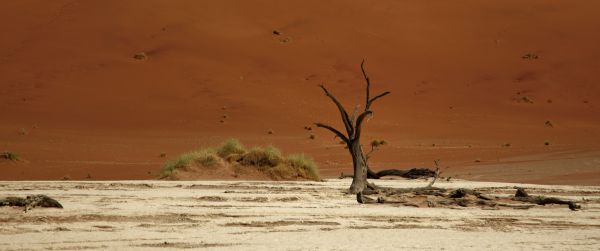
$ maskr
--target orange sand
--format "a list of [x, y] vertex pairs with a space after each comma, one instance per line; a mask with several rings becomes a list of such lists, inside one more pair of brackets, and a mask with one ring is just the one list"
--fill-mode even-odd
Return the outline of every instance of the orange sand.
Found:
[[[0, 180], [63, 179], [142, 179], [155, 178], [165, 159], [158, 156], [164, 151], [170, 157], [199, 146], [215, 144], [233, 136], [249, 144], [274, 144], [286, 152], [302, 152], [314, 156], [326, 177], [337, 176], [341, 171], [350, 172], [350, 157], [329, 132], [314, 129], [315, 141], [303, 127], [317, 121], [340, 125], [337, 111], [316, 85], [323, 83], [350, 109], [363, 101], [364, 84], [358, 66], [363, 57], [374, 83], [373, 92], [389, 90], [393, 93], [374, 105], [375, 116], [365, 125], [364, 142], [380, 137], [391, 143], [372, 157], [374, 168], [431, 166], [434, 159], [441, 159], [447, 174], [467, 179], [549, 183], [600, 185], [600, 58], [600, 18], [597, 14], [600, 1], [439, 1], [434, 2], [382, 0], [375, 3], [360, 1], [192, 1], [127, 1], [121, 0], [65, 1], [22, 0], [5, 2], [0, 9], [0, 29], [4, 34], [0, 42], [0, 149], [18, 152], [25, 162], [0, 161]], [[133, 54], [146, 52], [147, 60], [134, 60]]]

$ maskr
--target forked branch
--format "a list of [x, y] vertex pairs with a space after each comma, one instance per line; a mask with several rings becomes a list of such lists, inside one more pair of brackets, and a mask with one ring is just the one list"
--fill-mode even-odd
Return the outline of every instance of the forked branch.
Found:
[[338, 130], [328, 125], [320, 123], [315, 123], [316, 126], [319, 127], [327, 129], [332, 132], [338, 137], [342, 140], [347, 144], [349, 143], [349, 139], [342, 133]]
[[343, 106], [334, 95], [333, 95], [327, 90], [323, 84], [318, 85], [320, 86], [325, 93], [326, 97], [327, 96], [334, 102], [338, 109], [340, 113], [346, 130], [348, 134], [348, 135], [352, 135], [354, 130], [354, 129], [350, 121], [349, 115]]

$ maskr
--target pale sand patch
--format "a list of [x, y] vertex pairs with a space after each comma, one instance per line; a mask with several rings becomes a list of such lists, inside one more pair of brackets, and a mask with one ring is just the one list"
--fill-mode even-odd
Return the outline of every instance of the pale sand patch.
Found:
[[[219, 181], [186, 181], [50, 182], [0, 182], [0, 196], [23, 196], [31, 194], [46, 194], [58, 200], [66, 208], [58, 209], [36, 208], [26, 213], [18, 208], [0, 208], [0, 250], [126, 250], [175, 249], [246, 250], [345, 250], [363, 248], [374, 250], [422, 249], [471, 250], [493, 249], [498, 250], [545, 250], [549, 249], [600, 250], [600, 187], [570, 186], [518, 185], [528, 188], [531, 194], [547, 194], [576, 200], [582, 204], [583, 210], [574, 212], [563, 206], [538, 206], [528, 210], [505, 209], [501, 210], [484, 210], [477, 208], [416, 208], [377, 204], [363, 205], [356, 203], [355, 197], [344, 193], [351, 180], [328, 180], [323, 182]], [[484, 188], [493, 195], [509, 195], [516, 184], [460, 181], [438, 183], [442, 187]], [[380, 180], [377, 185], [404, 187], [425, 185], [424, 181]]]

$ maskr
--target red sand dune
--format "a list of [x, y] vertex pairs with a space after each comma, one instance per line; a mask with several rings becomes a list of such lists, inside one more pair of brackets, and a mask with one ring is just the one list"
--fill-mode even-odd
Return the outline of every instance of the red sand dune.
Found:
[[[524, 0], [494, 1], [271, 1], [125, 1], [121, 0], [65, 1], [24, 0], [3, 2], [0, 11], [0, 28], [4, 34], [0, 40], [0, 149], [18, 152], [25, 162], [0, 162], [1, 180], [60, 179], [66, 176], [72, 179], [154, 179], [166, 159], [158, 157], [162, 151], [170, 157], [202, 145], [211, 145], [233, 136], [249, 144], [273, 144], [288, 152], [304, 152], [315, 157], [327, 177], [350, 171], [350, 156], [327, 131], [315, 130], [315, 141], [303, 127], [317, 121], [340, 125], [337, 111], [316, 85], [323, 83], [350, 109], [363, 101], [364, 84], [358, 66], [364, 57], [376, 92], [388, 90], [393, 93], [374, 105], [375, 115], [365, 126], [364, 142], [381, 137], [391, 143], [372, 157], [374, 168], [431, 166], [434, 159], [441, 159], [449, 175], [473, 179], [545, 183], [600, 184], [600, 32], [599, 1], [570, 1]], [[133, 54], [146, 52], [147, 60], [134, 60]]]

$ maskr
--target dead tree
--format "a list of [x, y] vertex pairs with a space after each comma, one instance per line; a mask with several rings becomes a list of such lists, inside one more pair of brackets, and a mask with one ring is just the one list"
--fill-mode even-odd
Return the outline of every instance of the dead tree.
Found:
[[325, 93], [333, 102], [337, 107], [341, 115], [341, 118], [345, 128], [345, 134], [331, 126], [316, 122], [316, 126], [324, 128], [331, 131], [346, 144], [349, 151], [352, 157], [353, 163], [353, 175], [345, 175], [343, 172], [339, 178], [352, 177], [353, 181], [350, 190], [353, 193], [359, 193], [366, 185], [366, 178], [377, 179], [386, 176], [398, 176], [413, 179], [423, 177], [434, 177], [435, 171], [423, 168], [415, 168], [408, 170], [389, 169], [376, 172], [371, 169], [368, 164], [369, 155], [374, 152], [376, 146], [371, 144], [372, 147], [370, 152], [366, 154], [364, 153], [360, 142], [361, 126], [364, 120], [367, 117], [372, 115], [371, 107], [374, 101], [391, 93], [387, 91], [373, 97], [370, 96], [370, 90], [371, 84], [370, 79], [364, 68], [364, 59], [361, 64], [361, 69], [366, 85], [366, 97], [364, 110], [358, 115], [358, 105], [354, 110], [351, 117], [346, 110], [336, 97], [327, 90], [323, 84], [319, 85]]
[[[370, 153], [364, 154], [360, 140], [362, 124], [367, 117], [372, 115], [371, 107], [374, 101], [389, 94], [387, 91], [373, 97], [370, 96], [370, 80], [364, 68], [364, 59], [361, 68], [366, 84], [366, 96], [364, 110], [359, 113], [356, 108], [351, 117], [338, 99], [328, 91], [324, 85], [319, 85], [326, 95], [330, 98], [339, 110], [344, 127], [345, 133], [329, 125], [321, 123], [315, 123], [317, 127], [324, 128], [332, 132], [345, 143], [351, 155], [353, 163], [353, 180], [348, 192], [355, 194], [359, 203], [397, 203], [412, 206], [424, 205], [429, 207], [440, 206], [463, 206], [476, 205], [490, 207], [529, 207], [534, 205], [557, 204], [567, 204], [571, 210], [576, 210], [581, 207], [574, 202], [551, 197], [535, 196], [530, 196], [521, 188], [511, 200], [528, 204], [522, 205], [513, 205], [505, 203], [503, 198], [493, 197], [485, 195], [479, 191], [460, 188], [455, 190], [433, 187], [440, 174], [438, 160], [435, 161], [436, 170], [421, 171], [412, 169], [408, 171], [396, 170], [384, 170], [376, 173], [370, 170], [367, 163], [369, 155], [374, 151], [373, 144]], [[380, 187], [367, 182], [368, 173], [373, 179], [388, 175], [405, 175], [411, 172], [424, 172], [434, 178], [427, 186], [414, 188], [390, 188]], [[380, 195], [376, 200], [365, 195]]]
[[332, 132], [345, 143], [352, 157], [353, 165], [353, 180], [349, 190], [350, 193], [357, 194], [362, 192], [367, 187], [367, 162], [361, 146], [360, 140], [362, 124], [367, 117], [372, 115], [371, 106], [376, 100], [391, 93], [387, 91], [373, 97], [370, 96], [370, 90], [371, 82], [364, 68], [364, 59], [361, 64], [361, 68], [366, 84], [366, 96], [364, 110], [358, 114], [358, 109], [355, 109], [351, 117], [346, 110], [336, 97], [329, 92], [323, 84], [320, 85], [326, 96], [330, 98], [337, 107], [340, 113], [341, 117], [346, 133], [343, 133], [331, 126], [321, 123], [314, 123], [318, 127], [324, 128]]

